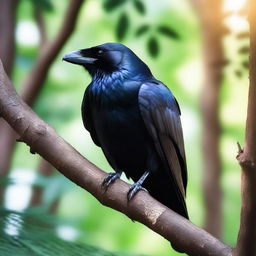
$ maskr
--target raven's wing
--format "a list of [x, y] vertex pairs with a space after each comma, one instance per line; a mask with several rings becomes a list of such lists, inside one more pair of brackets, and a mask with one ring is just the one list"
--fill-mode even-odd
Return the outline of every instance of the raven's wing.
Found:
[[92, 112], [91, 105], [92, 107], [90, 96], [90, 84], [86, 89], [84, 95], [81, 108], [83, 122], [84, 126], [90, 133], [92, 139], [94, 143], [98, 146], [100, 146], [100, 143], [95, 129], [94, 124], [92, 117]]
[[183, 136], [180, 115], [180, 110], [176, 100], [168, 88], [158, 81], [155, 80], [142, 84], [139, 92], [138, 98], [141, 115], [144, 121], [146, 127], [152, 139], [153, 139], [156, 150], [170, 177], [174, 186], [177, 195], [186, 210], [185, 200], [184, 200], [186, 192], [187, 178], [187, 172], [185, 154]]

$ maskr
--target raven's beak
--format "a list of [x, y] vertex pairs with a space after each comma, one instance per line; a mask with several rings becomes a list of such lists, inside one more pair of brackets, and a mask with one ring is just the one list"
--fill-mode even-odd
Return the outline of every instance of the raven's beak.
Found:
[[79, 51], [74, 51], [67, 54], [61, 59], [63, 60], [74, 64], [83, 65], [88, 64], [92, 64], [98, 59], [91, 57], [88, 56], [88, 57], [81, 54], [81, 50], [77, 50]]

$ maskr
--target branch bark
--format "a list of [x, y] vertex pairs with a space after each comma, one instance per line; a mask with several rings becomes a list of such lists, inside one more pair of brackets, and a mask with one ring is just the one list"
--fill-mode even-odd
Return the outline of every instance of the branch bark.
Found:
[[191, 0], [191, 2], [195, 8], [199, 18], [201, 26], [203, 45], [204, 71], [204, 79], [201, 97], [202, 127], [203, 127], [202, 136], [203, 171], [203, 184], [205, 211], [205, 222], [204, 226], [207, 231], [218, 238], [221, 238], [223, 217], [222, 208], [222, 191], [220, 182], [221, 170], [221, 159], [219, 150], [220, 138], [219, 102], [219, 96], [222, 77], [222, 72], [225, 61], [224, 56], [222, 42], [224, 31], [223, 25], [222, 0], [209, 1], [199, 0]]
[[14, 38], [15, 34], [16, 16], [16, 9], [18, 2], [18, 0], [1, 0], [0, 3], [0, 58], [2, 61], [7, 74], [10, 77], [12, 73], [13, 64], [14, 60], [15, 52], [15, 42]]
[[71, 34], [73, 32], [81, 6], [85, 0], [71, 0], [67, 8], [66, 12], [63, 17], [63, 22], [59, 32], [55, 39], [47, 44], [41, 51], [38, 59], [34, 67], [28, 75], [24, 82], [22, 89], [21, 95], [23, 99], [29, 106], [33, 105], [47, 77], [47, 74], [54, 60], [57, 56]]
[[37, 116], [24, 102], [17, 94], [6, 75], [0, 62], [0, 113], [20, 136], [22, 141], [24, 141], [33, 151], [38, 153], [47, 160], [66, 177], [75, 183], [88, 191], [100, 201], [104, 205], [110, 207], [123, 213], [133, 220], [139, 221], [171, 242], [175, 247], [184, 249], [187, 254], [195, 256], [202, 256], [206, 255], [217, 256], [231, 256], [231, 248], [218, 240], [205, 231], [197, 227], [187, 220], [161, 204], [144, 191], [139, 192], [137, 196], [131, 202], [127, 203], [127, 192], [129, 188], [128, 184], [118, 179], [106, 192], [102, 187], [101, 184], [106, 174], [79, 154], [74, 148], [57, 135], [53, 128], [48, 125]]
[[[14, 39], [15, 35], [16, 15], [16, 11], [19, 0], [1, 0], [0, 3], [0, 58], [2, 61], [5, 69], [8, 76], [11, 77], [12, 73], [15, 54], [15, 41]], [[11, 153], [14, 143], [15, 142], [7, 139], [15, 136], [15, 134], [6, 122], [0, 117], [0, 140], [1, 144], [0, 151], [0, 177], [4, 176], [4, 174], [1, 170], [9, 169], [9, 165], [10, 161]], [[3, 195], [2, 191], [5, 189], [2, 186], [0, 189], [0, 204], [3, 200]]]
[[34, 9], [34, 15], [35, 19], [40, 35], [40, 46], [41, 48], [45, 46], [46, 45], [48, 40], [47, 37], [47, 33], [46, 31], [44, 18], [40, 9], [35, 6]]
[[242, 170], [241, 177], [241, 191], [242, 201], [241, 216], [240, 229], [238, 237], [237, 246], [234, 252], [234, 256], [247, 256], [256, 255], [256, 205], [256, 145], [255, 141], [256, 127], [256, 87], [256, 25], [255, 17], [256, 9], [256, 2], [253, 0], [249, 0], [248, 17], [249, 17], [250, 33], [250, 50], [249, 54], [250, 58], [249, 63], [249, 91], [247, 115], [245, 138], [245, 145], [243, 151], [240, 146], [237, 158]]
[[[78, 15], [82, 5], [86, 0], [70, 0], [66, 12], [63, 17], [63, 22], [60, 29], [59, 33], [53, 41], [48, 43], [41, 49], [40, 54], [36, 63], [34, 67], [28, 75], [23, 84], [21, 94], [24, 101], [30, 106], [32, 106], [38, 96], [47, 77], [48, 72], [54, 60], [57, 56], [71, 34], [74, 30]], [[0, 118], [0, 142], [1, 146], [0, 159], [0, 177], [4, 177], [8, 172], [10, 168], [11, 159], [15, 144], [15, 134]], [[8, 2], [10, 0], [4, 0]]]

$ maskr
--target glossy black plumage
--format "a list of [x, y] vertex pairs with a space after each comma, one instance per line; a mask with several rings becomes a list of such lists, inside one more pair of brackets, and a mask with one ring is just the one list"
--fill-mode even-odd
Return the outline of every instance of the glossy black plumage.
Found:
[[114, 170], [119, 173], [125, 172], [126, 176], [137, 182], [145, 172], [149, 172], [142, 186], [148, 190], [150, 194], [162, 203], [188, 219], [188, 215], [185, 202], [187, 175], [184, 146], [180, 116], [180, 110], [176, 100], [168, 88], [162, 83], [154, 78], [149, 69], [131, 50], [122, 44], [112, 43], [102, 45], [70, 53], [62, 59], [72, 63], [82, 65], [88, 70], [92, 77], [92, 81], [85, 91], [82, 107], [82, 115], [85, 128], [89, 131], [95, 144], [101, 147], [108, 161]]

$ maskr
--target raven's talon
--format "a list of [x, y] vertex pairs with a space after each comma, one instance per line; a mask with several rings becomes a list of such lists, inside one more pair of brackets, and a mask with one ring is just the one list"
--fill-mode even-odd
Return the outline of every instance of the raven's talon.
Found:
[[141, 190], [146, 191], [144, 192], [149, 192], [139, 184], [136, 183], [134, 184], [130, 187], [128, 192], [127, 195], [127, 200], [129, 201]]
[[116, 179], [120, 178], [121, 174], [122, 173], [115, 172], [117, 173], [109, 173], [108, 175], [103, 181], [101, 185], [103, 188], [107, 189], [111, 183], [113, 183]]

